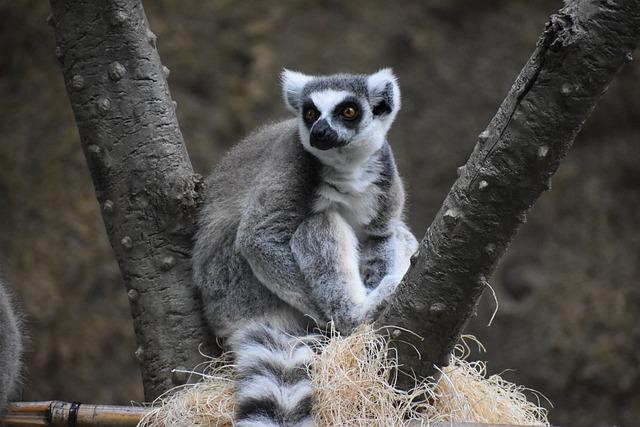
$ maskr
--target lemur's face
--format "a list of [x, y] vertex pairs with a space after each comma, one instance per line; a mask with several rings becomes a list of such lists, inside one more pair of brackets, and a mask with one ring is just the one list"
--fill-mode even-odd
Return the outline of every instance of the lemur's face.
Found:
[[381, 146], [388, 130], [400, 107], [400, 95], [395, 76], [388, 68], [371, 75], [360, 75], [340, 74], [329, 76], [310, 76], [286, 70], [282, 74], [283, 89], [286, 105], [298, 115], [301, 142], [307, 150], [321, 159], [334, 155], [328, 151], [345, 154], [356, 150], [373, 152]]

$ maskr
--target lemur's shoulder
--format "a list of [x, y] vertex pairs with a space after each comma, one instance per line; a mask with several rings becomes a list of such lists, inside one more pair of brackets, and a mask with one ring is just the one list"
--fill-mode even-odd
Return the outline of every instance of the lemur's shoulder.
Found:
[[299, 131], [296, 118], [268, 124], [258, 128], [234, 146], [221, 160], [208, 178], [212, 183], [218, 182], [227, 178], [232, 178], [237, 182], [238, 174], [246, 173], [255, 178], [262, 173], [272, 173], [299, 172], [299, 168], [306, 168], [314, 162], [312, 156], [304, 150], [300, 143]]

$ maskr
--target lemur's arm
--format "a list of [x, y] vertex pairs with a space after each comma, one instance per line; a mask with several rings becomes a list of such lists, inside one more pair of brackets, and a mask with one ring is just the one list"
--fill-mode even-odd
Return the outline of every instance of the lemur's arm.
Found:
[[291, 237], [300, 221], [290, 194], [284, 189], [261, 192], [258, 188], [252, 201], [246, 209], [240, 222], [235, 243], [237, 248], [250, 265], [253, 272], [260, 282], [281, 299], [291, 306], [296, 308], [303, 313], [311, 316], [320, 321], [329, 319], [319, 318], [321, 314], [311, 299], [309, 288], [299, 267], [293, 256], [290, 244]]
[[390, 276], [382, 280], [377, 288], [371, 291], [367, 290], [360, 276], [359, 264], [358, 241], [352, 229], [337, 212], [327, 211], [314, 214], [302, 222], [294, 234], [291, 243], [293, 254], [301, 269], [310, 288], [311, 296], [314, 302], [327, 317], [334, 321], [337, 329], [344, 332], [349, 332], [360, 323], [373, 320], [385, 304], [399, 282]]

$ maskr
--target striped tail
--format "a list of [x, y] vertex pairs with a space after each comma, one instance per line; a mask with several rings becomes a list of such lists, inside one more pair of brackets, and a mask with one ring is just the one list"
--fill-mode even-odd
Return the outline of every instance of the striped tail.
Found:
[[307, 371], [306, 366], [311, 360], [314, 352], [300, 338], [294, 336], [284, 328], [258, 323], [252, 323], [233, 334], [230, 344], [235, 353], [238, 376], [236, 387], [236, 406], [235, 425], [240, 427], [259, 426], [284, 426], [291, 427], [314, 426], [311, 414], [312, 400], [312, 388]]

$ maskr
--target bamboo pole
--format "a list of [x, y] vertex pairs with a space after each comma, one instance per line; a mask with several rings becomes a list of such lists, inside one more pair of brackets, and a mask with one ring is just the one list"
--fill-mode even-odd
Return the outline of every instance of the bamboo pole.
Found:
[[103, 405], [65, 402], [61, 401], [44, 401], [40, 402], [16, 402], [8, 404], [6, 414], [0, 418], [0, 426], [11, 427], [34, 427], [39, 426], [62, 427], [135, 427], [150, 408], [129, 406]]
[[[143, 417], [151, 408], [128, 406], [85, 404], [56, 401], [43, 401], [39, 402], [19, 402], [9, 403], [6, 414], [0, 417], [0, 426], [7, 427], [34, 427], [38, 426], [59, 427], [135, 427]], [[447, 422], [433, 424], [437, 427], [526, 427], [524, 426], [467, 423]], [[409, 422], [406, 427], [417, 427], [423, 424], [413, 422]]]

